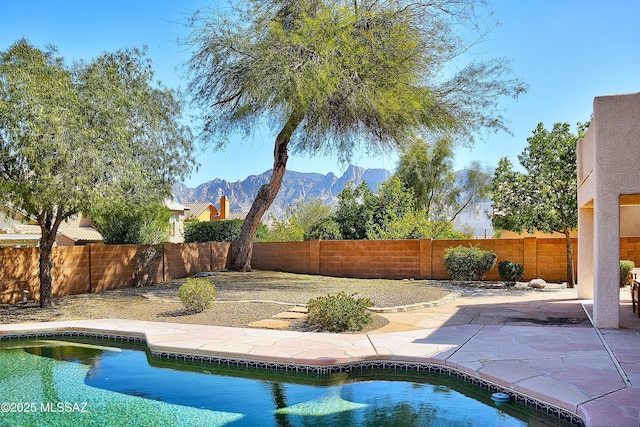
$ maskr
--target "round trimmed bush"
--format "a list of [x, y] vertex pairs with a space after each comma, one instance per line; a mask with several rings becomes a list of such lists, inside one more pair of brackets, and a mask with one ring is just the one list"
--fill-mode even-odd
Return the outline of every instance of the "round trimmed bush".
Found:
[[308, 313], [307, 321], [310, 326], [319, 330], [332, 332], [359, 331], [372, 322], [372, 318], [370, 313], [367, 308], [373, 305], [373, 301], [368, 298], [355, 298], [356, 293], [348, 295], [343, 291], [336, 294], [323, 296], [312, 299], [307, 303]]
[[498, 265], [498, 271], [501, 278], [504, 281], [509, 285], [513, 285], [519, 280], [523, 278], [524, 269], [523, 265], [515, 262], [507, 261], [501, 261]]
[[625, 286], [630, 284], [630, 275], [635, 267], [635, 263], [630, 260], [620, 260], [620, 286]]
[[[232, 220], [210, 221], [198, 221], [185, 224], [184, 235], [184, 239], [185, 243], [220, 242], [231, 242], [235, 241], [239, 238], [244, 221], [239, 219]], [[268, 233], [268, 228], [262, 223], [260, 223], [255, 238], [257, 240], [262, 240]]]
[[465, 247], [461, 245], [457, 247], [450, 247], [445, 250], [444, 261], [447, 272], [453, 280], [462, 281], [475, 281], [484, 280], [486, 273], [493, 269], [496, 263], [497, 257], [495, 253], [489, 251], [485, 251], [476, 246]]
[[178, 293], [179, 298], [187, 310], [194, 313], [202, 312], [210, 307], [216, 296], [216, 286], [210, 281], [203, 278], [188, 278], [184, 284], [180, 286]]

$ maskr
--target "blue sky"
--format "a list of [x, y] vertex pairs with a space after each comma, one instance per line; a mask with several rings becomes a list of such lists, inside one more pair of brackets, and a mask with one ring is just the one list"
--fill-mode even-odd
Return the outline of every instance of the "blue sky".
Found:
[[[512, 60], [513, 75], [529, 83], [529, 92], [515, 101], [506, 98], [499, 105], [513, 134], [491, 134], [478, 141], [473, 149], [461, 148], [456, 152], [456, 168], [462, 168], [474, 159], [494, 168], [500, 157], [507, 156], [515, 163], [537, 123], [542, 122], [549, 128], [556, 122], [583, 122], [589, 119], [595, 96], [640, 92], [640, 2], [635, 0], [495, 0], [489, 2], [495, 18], [501, 22], [473, 52], [477, 58], [506, 57]], [[81, 0], [33, 0], [11, 1], [4, 0], [0, 12], [0, 50], [5, 50], [19, 38], [25, 37], [39, 49], [53, 43], [67, 60], [94, 58], [104, 52], [122, 48], [146, 45], [157, 77], [167, 86], [184, 89], [187, 83], [180, 67], [190, 58], [187, 48], [177, 42], [188, 35], [187, 19], [198, 9], [217, 5], [217, 0], [113, 0], [103, 1]], [[217, 177], [233, 181], [269, 170], [272, 164], [273, 136], [268, 129], [257, 131], [251, 140], [236, 140], [222, 151], [214, 152], [211, 147], [197, 150], [201, 168], [185, 184], [194, 186]], [[336, 158], [293, 156], [289, 159], [288, 170], [341, 174], [347, 165], [339, 165]], [[357, 153], [351, 162], [364, 167], [396, 168], [397, 156], [373, 158]]]

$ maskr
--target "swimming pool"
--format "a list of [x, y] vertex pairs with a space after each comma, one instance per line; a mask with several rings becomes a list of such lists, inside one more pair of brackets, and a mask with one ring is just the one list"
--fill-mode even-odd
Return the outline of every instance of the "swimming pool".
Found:
[[401, 375], [376, 370], [320, 375], [176, 361], [152, 357], [143, 345], [90, 340], [72, 342], [56, 339], [0, 341], [0, 425], [93, 426], [373, 426], [493, 426], [562, 425], [558, 419], [550, 421], [528, 408], [514, 404], [497, 407], [491, 403], [489, 392], [443, 376], [419, 374]]

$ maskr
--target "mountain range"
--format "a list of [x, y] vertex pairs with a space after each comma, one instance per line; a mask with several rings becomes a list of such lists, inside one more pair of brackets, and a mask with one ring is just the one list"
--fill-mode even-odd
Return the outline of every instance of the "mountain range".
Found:
[[[337, 196], [350, 181], [356, 187], [364, 180], [369, 187], [375, 190], [379, 184], [390, 178], [392, 173], [385, 169], [368, 169], [351, 165], [342, 175], [299, 172], [287, 170], [279, 193], [263, 220], [267, 222], [274, 218], [283, 218], [288, 207], [294, 205], [300, 199], [308, 200], [319, 197], [326, 205], [337, 205]], [[269, 180], [272, 171], [268, 170], [258, 175], [252, 175], [243, 180], [232, 182], [217, 178], [192, 188], [182, 184], [176, 184], [173, 189], [174, 200], [184, 203], [203, 202], [210, 202], [219, 208], [220, 197], [224, 195], [230, 200], [230, 212], [248, 212], [260, 186]], [[481, 236], [485, 233], [492, 234], [491, 224], [485, 212], [489, 207], [490, 203], [482, 203], [475, 211], [471, 210], [461, 213], [456, 221], [457, 226], [466, 225], [473, 229], [474, 235]]]
[[[352, 182], [356, 186], [365, 181], [369, 187], [375, 190], [379, 184], [387, 180], [391, 175], [390, 171], [383, 169], [367, 169], [352, 165], [339, 177], [332, 173], [324, 175], [319, 173], [306, 173], [286, 170], [281, 188], [274, 202], [265, 216], [265, 220], [271, 217], [282, 218], [289, 206], [293, 206], [299, 199], [307, 199], [320, 198], [325, 204], [332, 205], [336, 203], [338, 194], [344, 189], [348, 182]], [[212, 202], [217, 208], [221, 196], [226, 196], [230, 200], [230, 212], [248, 212], [260, 186], [268, 182], [272, 172], [268, 170], [259, 175], [252, 175], [241, 181], [231, 182], [217, 178], [192, 188], [180, 184], [174, 185], [173, 194], [175, 201], [186, 203], [193, 202]]]

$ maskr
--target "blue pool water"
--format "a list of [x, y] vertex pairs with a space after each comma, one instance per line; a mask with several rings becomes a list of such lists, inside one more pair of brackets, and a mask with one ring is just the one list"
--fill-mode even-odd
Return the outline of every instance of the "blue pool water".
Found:
[[471, 388], [451, 380], [435, 377], [410, 377], [411, 381], [377, 373], [360, 374], [354, 377], [347, 374], [338, 374], [322, 377], [315, 375], [292, 374], [254, 369], [169, 361], [151, 357], [142, 347], [116, 348], [102, 342], [69, 343], [65, 341], [33, 340], [0, 343], [0, 425], [7, 426], [258, 426], [494, 426], [560, 425], [558, 422], [546, 424], [537, 415], [510, 404], [499, 407], [492, 405], [488, 391]]

